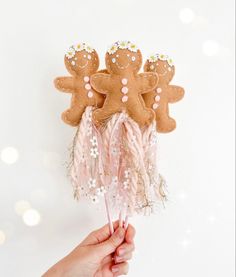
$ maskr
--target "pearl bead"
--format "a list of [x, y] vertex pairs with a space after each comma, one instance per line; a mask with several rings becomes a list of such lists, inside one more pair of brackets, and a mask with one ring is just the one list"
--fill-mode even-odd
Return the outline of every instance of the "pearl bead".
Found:
[[124, 78], [123, 77], [122, 81], [121, 81], [123, 85], [127, 85], [128, 81], [128, 79]]
[[91, 89], [91, 85], [90, 84], [86, 84], [85, 86], [86, 90], [90, 90]]
[[88, 95], [89, 98], [92, 98], [93, 96], [93, 92], [91, 91], [89, 91], [87, 95]]
[[127, 94], [129, 89], [126, 87], [122, 87], [121, 91], [123, 92], [121, 93]]
[[152, 107], [155, 111], [157, 109], [159, 105], [156, 103], [154, 103]]
[[87, 76], [84, 77], [84, 82], [89, 82], [90, 78]]
[[122, 97], [122, 101], [123, 103], [128, 101], [128, 95], [127, 97], [126, 95]]

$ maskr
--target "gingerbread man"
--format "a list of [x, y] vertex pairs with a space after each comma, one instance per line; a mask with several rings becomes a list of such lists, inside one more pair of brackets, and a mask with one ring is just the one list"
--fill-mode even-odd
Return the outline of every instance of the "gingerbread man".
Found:
[[79, 43], [71, 47], [70, 47], [66, 54], [64, 59], [66, 67], [68, 71], [72, 76], [70, 77], [59, 77], [55, 79], [54, 83], [57, 89], [63, 92], [72, 93], [71, 107], [62, 114], [62, 118], [64, 122], [72, 126], [76, 126], [78, 125], [87, 106], [102, 107], [104, 100], [104, 96], [100, 94], [93, 90], [90, 84], [90, 76], [98, 71], [99, 64], [99, 60], [97, 52], [93, 48], [88, 45], [84, 43]]
[[142, 56], [140, 51], [135, 44], [130, 43], [132, 42], [121, 41], [113, 44], [106, 54], [106, 66], [109, 74], [98, 73], [91, 76], [91, 84], [94, 89], [100, 93], [107, 96], [106, 97], [103, 107], [94, 111], [93, 116], [96, 125], [102, 125], [110, 116], [118, 112], [124, 111], [141, 126], [148, 125], [153, 121], [155, 115], [152, 109], [146, 108], [142, 95], [153, 89], [157, 86], [158, 80], [157, 74], [153, 72], [149, 72], [138, 74], [142, 64]]
[[147, 107], [151, 108], [155, 111], [156, 117], [157, 127], [157, 131], [161, 133], [165, 133], [173, 131], [176, 127], [176, 121], [169, 116], [169, 110], [168, 103], [174, 103], [182, 99], [184, 95], [184, 89], [181, 87], [169, 84], [173, 78], [175, 73], [175, 68], [172, 61], [168, 56], [164, 55], [157, 54], [150, 57], [145, 64], [144, 69], [145, 72], [155, 72], [159, 75], [159, 80], [158, 87], [148, 93], [143, 95], [143, 98]]

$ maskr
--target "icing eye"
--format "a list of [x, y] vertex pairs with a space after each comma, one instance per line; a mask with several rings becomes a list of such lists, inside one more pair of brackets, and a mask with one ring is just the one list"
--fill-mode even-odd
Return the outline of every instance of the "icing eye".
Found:
[[116, 59], [114, 57], [112, 60], [112, 63], [116, 63]]
[[88, 55], [88, 59], [91, 60], [91, 55]]
[[86, 55], [82, 56], [85, 58], [86, 58]]
[[119, 57], [118, 53], [116, 56], [117, 57]]
[[127, 57], [130, 57], [130, 54], [127, 54]]
[[77, 57], [73, 58], [76, 60], [77, 60]]
[[150, 68], [152, 71], [154, 69], [154, 65], [151, 65]]
[[136, 58], [135, 56], [131, 56], [133, 57], [131, 58], [133, 62], [137, 59]]
[[165, 63], [164, 67], [166, 68], [167, 66]]
[[159, 66], [158, 62], [156, 65]]

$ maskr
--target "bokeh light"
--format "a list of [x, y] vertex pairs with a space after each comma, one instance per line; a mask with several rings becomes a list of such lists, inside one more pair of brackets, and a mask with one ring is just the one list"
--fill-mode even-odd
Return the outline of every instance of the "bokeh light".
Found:
[[15, 211], [17, 214], [22, 216], [25, 212], [31, 208], [31, 207], [30, 203], [24, 200], [19, 200], [21, 201], [17, 201], [15, 204]]
[[17, 149], [16, 149], [13, 147], [8, 147], [4, 148], [1, 152], [1, 159], [4, 163], [9, 164], [13, 164], [18, 160], [19, 156]]
[[181, 21], [185, 24], [188, 24], [193, 22], [195, 18], [195, 13], [189, 8], [186, 8], [182, 9], [179, 13], [179, 17]]
[[24, 223], [28, 226], [35, 226], [39, 224], [41, 220], [41, 218], [40, 214], [37, 210], [33, 209], [30, 209], [26, 211], [23, 215], [23, 219]]
[[6, 240], [6, 236], [4, 232], [1, 230], [0, 231], [0, 245], [4, 244], [5, 240]]
[[203, 53], [207, 56], [214, 56], [218, 54], [220, 50], [220, 48], [219, 43], [213, 40], [209, 40], [205, 41], [202, 45], [202, 49]]

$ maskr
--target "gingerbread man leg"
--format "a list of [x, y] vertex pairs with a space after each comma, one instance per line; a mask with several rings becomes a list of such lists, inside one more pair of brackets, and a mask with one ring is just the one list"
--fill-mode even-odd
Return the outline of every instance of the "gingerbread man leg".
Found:
[[129, 115], [133, 118], [136, 118], [137, 123], [141, 126], [149, 125], [155, 118], [155, 114], [152, 109], [146, 108], [142, 104], [142, 98], [140, 102], [137, 98], [137, 100], [130, 101], [130, 102], [127, 108], [128, 110]]
[[162, 103], [163, 104], [159, 106], [157, 111], [156, 112], [157, 131], [161, 133], [167, 133], [173, 131], [176, 127], [176, 121], [172, 118], [169, 115], [169, 111], [167, 102], [166, 104]]

